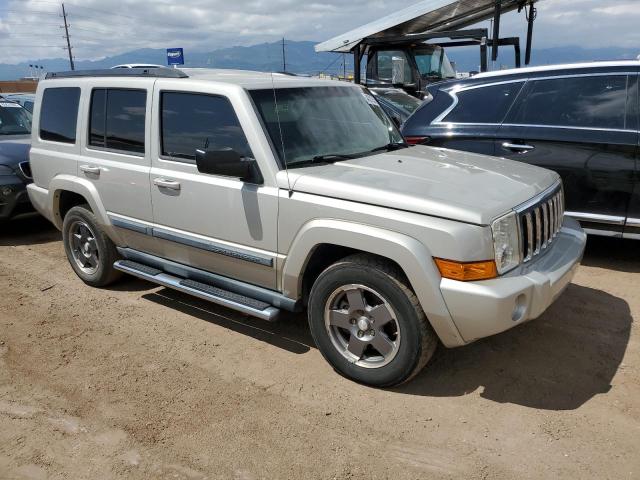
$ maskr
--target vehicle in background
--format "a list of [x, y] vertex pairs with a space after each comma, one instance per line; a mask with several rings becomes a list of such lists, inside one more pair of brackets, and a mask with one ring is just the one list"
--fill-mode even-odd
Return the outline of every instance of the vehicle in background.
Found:
[[[500, 38], [500, 20], [502, 15], [512, 11], [524, 12], [528, 24], [525, 57], [525, 65], [530, 63], [533, 28], [536, 12], [534, 5], [538, 0], [424, 0], [400, 10], [314, 46], [317, 52], [353, 53], [354, 82], [369, 87], [391, 87], [400, 88], [420, 99], [424, 99], [428, 85], [456, 77], [456, 72], [448, 58], [445, 48], [476, 46], [480, 48], [480, 71], [488, 71], [488, 52], [490, 48], [492, 62], [497, 60], [499, 46], [513, 46], [515, 56], [514, 63], [517, 68], [521, 66], [520, 41], [519, 37]], [[492, 33], [486, 28], [466, 28], [488, 19], [493, 19]], [[366, 57], [366, 78], [362, 80], [361, 69]]]
[[165, 68], [152, 70], [133, 69], [114, 78], [113, 71], [49, 74], [38, 86], [31, 158], [35, 183], [28, 187], [32, 201], [62, 232], [64, 247], [72, 269], [90, 286], [106, 286], [124, 272], [265, 320], [275, 320], [281, 310], [307, 311], [311, 333], [321, 353], [336, 370], [347, 377], [369, 385], [390, 386], [412, 379], [431, 358], [439, 339], [450, 348], [515, 327], [542, 314], [571, 282], [587, 241], [577, 222], [564, 218], [560, 177], [552, 171], [498, 158], [419, 146], [410, 149], [375, 99], [358, 84], [245, 71]]
[[29, 165], [29, 152], [31, 137], [31, 114], [19, 104], [5, 99], [0, 99], [0, 223], [27, 215], [34, 215], [35, 211], [29, 200], [26, 187], [32, 180], [31, 171]]
[[403, 89], [389, 88], [369, 88], [369, 90], [389, 117], [390, 117], [398, 127], [422, 104], [422, 101], [413, 96], [408, 94]]
[[145, 69], [154, 68], [169, 68], [163, 65], [149, 64], [121, 64], [111, 67], [111, 69], [122, 69], [141, 68]]
[[33, 113], [35, 98], [35, 94], [25, 93], [13, 93], [9, 94], [0, 94], [1, 97], [18, 103], [21, 105], [32, 114]]
[[402, 132], [408, 142], [500, 156], [555, 170], [563, 179], [566, 202], [566, 214], [579, 220], [588, 233], [601, 235], [640, 239], [640, 183], [638, 81], [640, 73], [640, 61], [621, 61], [547, 66], [479, 74], [467, 80], [443, 83], [429, 88], [433, 98], [421, 106], [403, 125]]

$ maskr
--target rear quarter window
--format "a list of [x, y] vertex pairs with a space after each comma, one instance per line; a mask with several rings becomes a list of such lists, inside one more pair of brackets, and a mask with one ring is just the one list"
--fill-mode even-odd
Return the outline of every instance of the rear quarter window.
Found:
[[430, 101], [425, 101], [406, 121], [402, 127], [402, 134], [408, 136], [421, 135], [439, 115], [453, 104], [453, 98], [445, 92], [436, 88], [429, 88], [432, 98]]
[[64, 143], [75, 144], [76, 140], [76, 131], [80, 93], [80, 88], [76, 87], [52, 87], [44, 89], [40, 112], [39, 135], [42, 140]]
[[478, 87], [467, 90], [462, 90], [454, 94], [458, 99], [458, 103], [451, 112], [441, 120], [445, 123], [474, 123], [497, 124], [502, 122], [524, 82], [514, 82], [508, 83]]

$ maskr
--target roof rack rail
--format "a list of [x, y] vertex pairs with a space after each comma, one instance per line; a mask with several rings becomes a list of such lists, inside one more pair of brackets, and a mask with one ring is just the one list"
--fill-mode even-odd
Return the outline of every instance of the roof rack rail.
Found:
[[81, 70], [58, 72], [47, 72], [45, 79], [65, 78], [86, 77], [144, 77], [167, 78], [188, 78], [188, 75], [179, 69], [162, 67], [164, 68], [126, 68], [110, 69], [88, 70]]

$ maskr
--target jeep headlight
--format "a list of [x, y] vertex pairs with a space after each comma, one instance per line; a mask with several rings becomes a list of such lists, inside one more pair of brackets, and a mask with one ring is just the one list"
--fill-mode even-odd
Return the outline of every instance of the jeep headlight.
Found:
[[495, 258], [497, 269], [499, 274], [504, 274], [519, 265], [520, 261], [520, 247], [517, 216], [514, 211], [495, 220], [491, 226], [494, 244]]

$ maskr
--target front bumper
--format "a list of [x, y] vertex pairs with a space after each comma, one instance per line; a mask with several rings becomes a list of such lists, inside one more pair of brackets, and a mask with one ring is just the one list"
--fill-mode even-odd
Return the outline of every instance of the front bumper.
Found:
[[548, 251], [532, 263], [523, 265], [503, 276], [497, 279], [474, 282], [463, 282], [447, 279], [441, 279], [441, 290], [448, 309], [457, 328], [466, 343], [501, 332], [538, 317], [548, 308], [570, 283], [581, 260], [586, 243], [586, 235], [576, 220], [565, 218], [562, 228]]
[[[33, 214], [35, 211], [29, 200], [24, 182], [17, 176], [10, 175], [6, 176], [0, 176], [0, 221], [10, 220], [10, 219]], [[6, 190], [6, 195], [2, 192]]]

